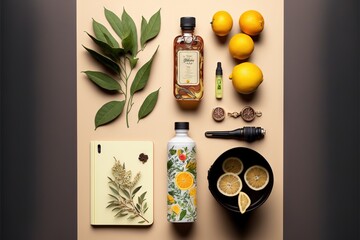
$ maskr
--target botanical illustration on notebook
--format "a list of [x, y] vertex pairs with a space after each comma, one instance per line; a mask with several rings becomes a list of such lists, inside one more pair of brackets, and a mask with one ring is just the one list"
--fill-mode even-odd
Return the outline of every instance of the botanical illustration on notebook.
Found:
[[153, 222], [153, 143], [149, 141], [91, 141], [91, 225], [151, 225]]

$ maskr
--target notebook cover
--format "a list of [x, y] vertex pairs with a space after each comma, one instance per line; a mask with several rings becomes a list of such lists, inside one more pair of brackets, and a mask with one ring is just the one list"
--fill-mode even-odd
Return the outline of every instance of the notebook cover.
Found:
[[153, 223], [153, 141], [91, 141], [91, 225], [138, 225], [147, 226]]

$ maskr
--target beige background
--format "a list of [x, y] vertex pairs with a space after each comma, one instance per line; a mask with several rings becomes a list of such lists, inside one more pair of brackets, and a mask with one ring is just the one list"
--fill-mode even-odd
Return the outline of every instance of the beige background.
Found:
[[[141, 239], [262, 239], [277, 240], [283, 238], [283, 65], [283, 0], [265, 1], [261, 0], [245, 1], [183, 1], [179, 2], [158, 0], [150, 1], [89, 1], [77, 0], [77, 75], [78, 194], [78, 240], [103, 239]], [[138, 67], [145, 63], [160, 44], [159, 50], [154, 60], [150, 80], [144, 91], [135, 96], [134, 105], [130, 117], [130, 129], [126, 128], [125, 114], [109, 125], [94, 130], [94, 117], [97, 110], [105, 103], [117, 97], [101, 93], [80, 71], [99, 69], [99, 65], [92, 60], [82, 46], [95, 47], [84, 31], [92, 33], [92, 18], [110, 28], [104, 16], [104, 6], [120, 15], [124, 6], [139, 27], [142, 15], [147, 19], [161, 7], [162, 22], [160, 34], [138, 55], [140, 59]], [[154, 225], [146, 228], [112, 227], [90, 227], [90, 140], [149, 140], [154, 142]], [[245, 219], [235, 219], [214, 200], [207, 187], [207, 172], [210, 166], [222, 152], [237, 146], [249, 147], [259, 152], [268, 160], [273, 169], [275, 179], [273, 191], [266, 203]], [[190, 136], [197, 142], [198, 178], [198, 221], [190, 226], [169, 224], [166, 219], [166, 143], [174, 134], [174, 121], [190, 121]], [[253, 97], [247, 98], [242, 97], [233, 90], [228, 76], [236, 62], [228, 55], [227, 44], [229, 40], [221, 41], [212, 33], [210, 22], [213, 14], [219, 10], [226, 10], [233, 16], [234, 24], [231, 34], [235, 34], [239, 29], [237, 22], [240, 14], [249, 9], [255, 9], [262, 13], [265, 19], [265, 29], [260, 38], [255, 44], [255, 49], [250, 59], [262, 69], [264, 74], [264, 81]], [[205, 86], [204, 97], [200, 106], [196, 111], [183, 111], [177, 105], [172, 94], [172, 42], [174, 37], [180, 33], [179, 20], [181, 16], [195, 16], [197, 22], [196, 33], [203, 37], [205, 44], [204, 82]], [[206, 139], [203, 133], [208, 130], [230, 130], [248, 125], [240, 119], [227, 118], [221, 123], [214, 122], [211, 116], [211, 110], [216, 106], [221, 106], [228, 112], [239, 111], [246, 105], [250, 105], [264, 114], [255, 120], [251, 125], [264, 127], [268, 133], [264, 139], [250, 144], [235, 140]], [[152, 113], [137, 124], [137, 112], [145, 96], [161, 86], [157, 105]], [[224, 98], [218, 102], [214, 95], [216, 61], [222, 61], [224, 76]]]

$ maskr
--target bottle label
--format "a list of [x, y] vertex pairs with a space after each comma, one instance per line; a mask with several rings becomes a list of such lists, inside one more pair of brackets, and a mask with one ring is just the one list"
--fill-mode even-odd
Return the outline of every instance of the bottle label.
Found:
[[222, 98], [223, 92], [222, 88], [223, 82], [222, 76], [216, 76], [216, 87], [215, 92], [216, 98]]
[[168, 182], [168, 189], [167, 202], [168, 206], [167, 217], [168, 221], [173, 222], [195, 222], [197, 214], [196, 209], [196, 187], [197, 183], [196, 178], [196, 151], [194, 143], [185, 143], [183, 144], [168, 144], [168, 160], [167, 164]]
[[179, 50], [177, 55], [178, 57], [178, 76], [177, 80], [179, 85], [198, 85], [199, 83], [199, 64], [200, 54], [198, 51], [192, 50]]

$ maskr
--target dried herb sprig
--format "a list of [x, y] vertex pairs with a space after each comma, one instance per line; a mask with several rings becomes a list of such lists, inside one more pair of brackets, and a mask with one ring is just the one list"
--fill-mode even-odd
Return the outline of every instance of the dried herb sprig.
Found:
[[111, 199], [108, 203], [107, 208], [112, 208], [112, 211], [116, 212], [115, 217], [123, 217], [127, 216], [129, 219], [142, 218], [138, 223], [142, 223], [149, 222], [144, 216], [144, 215], [148, 209], [148, 207], [145, 196], [147, 192], [143, 192], [137, 199], [137, 203], [133, 202], [136, 195], [143, 186], [136, 186], [141, 176], [139, 171], [132, 180], [132, 174], [131, 170], [126, 171], [125, 163], [121, 164], [121, 162], [114, 157], [115, 161], [112, 171], [113, 178], [108, 177], [109, 181], [109, 187], [111, 190], [112, 194], [108, 194]]
[[[141, 21], [140, 44], [140, 50], [138, 50], [138, 37], [136, 25], [130, 15], [124, 9], [120, 18], [113, 12], [105, 8], [104, 10], [106, 19], [111, 27], [120, 39], [120, 44], [116, 39], [104, 25], [94, 20], [93, 21], [93, 29], [95, 36], [88, 33], [88, 35], [98, 47], [99, 51], [84, 47], [93, 58], [98, 62], [107, 70], [106, 72], [98, 71], [84, 71], [88, 78], [100, 88], [110, 93], [117, 92], [124, 96], [124, 100], [105, 103], [97, 112], [95, 118], [95, 129], [100, 126], [107, 124], [114, 120], [125, 110], [127, 127], [129, 128], [129, 114], [133, 106], [135, 93], [144, 89], [148, 81], [152, 65], [153, 60], [158, 50], [158, 47], [150, 59], [138, 70], [131, 84], [129, 81], [133, 70], [137, 64], [138, 60], [138, 53], [144, 50], [148, 42], [154, 38], [159, 34], [161, 22], [160, 9], [147, 21], [143, 16]], [[138, 112], [138, 121], [144, 118], [153, 111], [158, 97], [159, 89], [147, 95]]]

